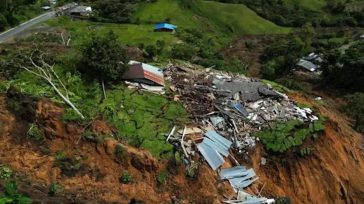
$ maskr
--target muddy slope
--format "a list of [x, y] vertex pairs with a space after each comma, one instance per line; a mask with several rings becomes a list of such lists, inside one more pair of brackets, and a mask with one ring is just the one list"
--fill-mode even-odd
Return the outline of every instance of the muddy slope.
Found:
[[[301, 95], [296, 94], [292, 96], [296, 101], [312, 105], [328, 118], [328, 122], [324, 134], [314, 141], [308, 141], [307, 146], [313, 147], [314, 150], [312, 155], [304, 157], [293, 156], [284, 158], [277, 156], [269, 156], [262, 148], [258, 148], [254, 155], [254, 166], [261, 178], [266, 184], [262, 194], [286, 196], [290, 197], [293, 203], [355, 203], [359, 204], [364, 203], [364, 149], [363, 136], [353, 131], [343, 113], [339, 111], [335, 108], [339, 102], [326, 97], [328, 105], [324, 107]], [[261, 156], [267, 157], [268, 161], [267, 165], [261, 167], [259, 163]]]
[[[197, 179], [188, 179], [185, 174], [185, 166], [171, 162], [161, 162], [152, 157], [149, 152], [131, 147], [112, 139], [107, 139], [102, 142], [80, 139], [84, 129], [80, 125], [64, 123], [61, 118], [63, 110], [56, 105], [48, 101], [41, 101], [27, 100], [14, 94], [10, 98], [0, 95], [0, 123], [2, 131], [0, 133], [0, 163], [8, 166], [15, 172], [21, 192], [30, 196], [35, 200], [44, 203], [168, 203], [175, 201], [189, 203], [219, 203], [223, 199], [219, 193], [232, 194], [228, 185], [217, 184], [216, 175], [205, 165], [201, 165]], [[44, 141], [34, 141], [25, 137], [31, 122], [35, 122], [39, 124], [46, 137]], [[96, 120], [87, 126], [92, 131], [104, 135], [111, 134], [112, 130], [102, 121]], [[12, 99], [26, 101], [16, 105], [19, 110], [32, 110], [25, 114], [21, 111], [11, 112], [8, 107], [15, 101]], [[56, 196], [48, 196], [48, 190], [52, 183], [60, 184], [60, 189]], [[127, 184], [120, 183], [119, 179], [126, 170], [132, 177], [132, 181]], [[157, 179], [161, 172], [168, 172], [168, 180], [158, 183]], [[122, 151], [118, 157], [115, 153], [116, 146], [121, 146]], [[25, 117], [28, 115], [34, 114], [34, 117]], [[0, 181], [0, 191], [2, 185]]]

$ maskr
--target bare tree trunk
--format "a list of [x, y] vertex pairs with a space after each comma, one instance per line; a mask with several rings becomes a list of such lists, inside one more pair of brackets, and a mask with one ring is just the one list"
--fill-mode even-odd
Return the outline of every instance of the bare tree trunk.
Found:
[[103, 91], [104, 99], [107, 99], [106, 93], [105, 89], [104, 80], [102, 80], [102, 87]]

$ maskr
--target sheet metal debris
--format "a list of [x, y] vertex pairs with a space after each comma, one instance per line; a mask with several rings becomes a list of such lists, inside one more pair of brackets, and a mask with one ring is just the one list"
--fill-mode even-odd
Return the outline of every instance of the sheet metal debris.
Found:
[[241, 153], [248, 153], [256, 144], [257, 139], [253, 136], [255, 132], [259, 131], [264, 128], [270, 127], [271, 124], [279, 122], [286, 122], [292, 120], [299, 120], [305, 122], [311, 122], [318, 119], [311, 109], [298, 107], [288, 96], [273, 89], [258, 79], [248, 78], [241, 75], [236, 75], [215, 71], [211, 69], [201, 70], [192, 69], [188, 66], [177, 65], [169, 64], [164, 72], [166, 81], [169, 81], [171, 85], [171, 98], [183, 102], [188, 112], [195, 118], [196, 126], [200, 127], [204, 129], [208, 127], [213, 129], [223, 138], [232, 142], [232, 147], [236, 149]]
[[[234, 157], [233, 153], [248, 154], [249, 151], [255, 147], [256, 143], [259, 139], [254, 137], [254, 133], [268, 127], [277, 122], [286, 122], [292, 120], [298, 120], [308, 123], [319, 119], [310, 108], [301, 108], [291, 100], [288, 96], [273, 89], [258, 79], [254, 79], [239, 75], [234, 75], [216, 71], [211, 69], [199, 70], [192, 67], [171, 64], [164, 70], [165, 80], [169, 81], [170, 87], [169, 97], [177, 101], [182, 102], [189, 113], [195, 120], [193, 124], [179, 130], [172, 129], [171, 133], [166, 135], [167, 141], [184, 152], [187, 163], [192, 163], [193, 156], [198, 152], [213, 170], [218, 170], [221, 180], [228, 180], [231, 185], [239, 194], [237, 200], [225, 201], [227, 203], [240, 203], [244, 204], [257, 203], [273, 203], [275, 199], [269, 199], [244, 193], [243, 190], [253, 184], [258, 178], [254, 170], [239, 165], [238, 161]], [[225, 158], [229, 158], [236, 166], [231, 168], [220, 169], [225, 162]], [[262, 158], [261, 165], [265, 165], [267, 161]]]

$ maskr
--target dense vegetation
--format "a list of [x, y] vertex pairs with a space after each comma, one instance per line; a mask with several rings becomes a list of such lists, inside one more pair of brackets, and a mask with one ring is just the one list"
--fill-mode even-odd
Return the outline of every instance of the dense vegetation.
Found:
[[41, 12], [41, 6], [44, 2], [43, 1], [33, 0], [2, 0], [0, 4], [0, 31], [4, 31], [6, 29], [17, 25], [22, 21], [26, 20], [33, 17]]
[[264, 51], [262, 58], [263, 63], [262, 70], [262, 74], [264, 78], [271, 79], [275, 79], [286, 74], [290, 72], [296, 63], [299, 58], [308, 53], [312, 50], [311, 46], [314, 35], [314, 30], [311, 24], [305, 24], [302, 28], [302, 32], [298, 35], [292, 34], [286, 39], [281, 40], [273, 43], [267, 47]]
[[98, 36], [94, 35], [88, 43], [83, 47], [82, 52], [82, 56], [79, 64], [79, 68], [80, 72], [84, 73], [93, 79], [97, 79], [101, 82], [105, 81], [109, 83], [115, 82], [121, 79], [122, 74], [126, 71], [129, 60], [126, 55], [124, 47], [117, 41], [116, 35], [112, 31], [105, 36]]
[[299, 27], [308, 22], [312, 23], [315, 26], [340, 26], [344, 25], [349, 26], [364, 26], [363, 4], [356, 5], [356, 9], [350, 9], [352, 2], [359, 2], [361, 1], [331, 0], [303, 0], [299, 1], [295, 0], [219, 0], [220, 2], [235, 3], [243, 3], [263, 17], [272, 21], [281, 26], [288, 26]]
[[364, 92], [364, 88], [363, 84], [364, 80], [364, 55], [363, 57], [364, 49], [364, 41], [356, 42], [346, 50], [332, 49], [327, 50], [325, 63], [323, 66], [323, 76], [326, 83], [337, 88], [354, 91]]
[[321, 116], [320, 119], [308, 125], [300, 121], [294, 120], [283, 123], [275, 124], [271, 129], [262, 131], [257, 133], [256, 136], [260, 138], [267, 150], [277, 153], [282, 153], [292, 149], [292, 148], [301, 146], [307, 137], [308, 138], [310, 136], [317, 137], [319, 133], [325, 129], [324, 124], [325, 119]]

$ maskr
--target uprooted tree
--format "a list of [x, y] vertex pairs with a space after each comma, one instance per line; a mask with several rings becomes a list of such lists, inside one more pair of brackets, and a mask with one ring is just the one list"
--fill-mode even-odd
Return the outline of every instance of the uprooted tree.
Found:
[[55, 71], [54, 69], [54, 65], [51, 65], [44, 60], [44, 53], [40, 53], [36, 59], [35, 61], [34, 54], [33, 52], [29, 57], [30, 64], [28, 65], [21, 65], [20, 67], [30, 73], [46, 81], [55, 91], [62, 99], [67, 104], [83, 119], [85, 118], [81, 112], [79, 110], [71, 101], [69, 97], [68, 91], [66, 87]]

